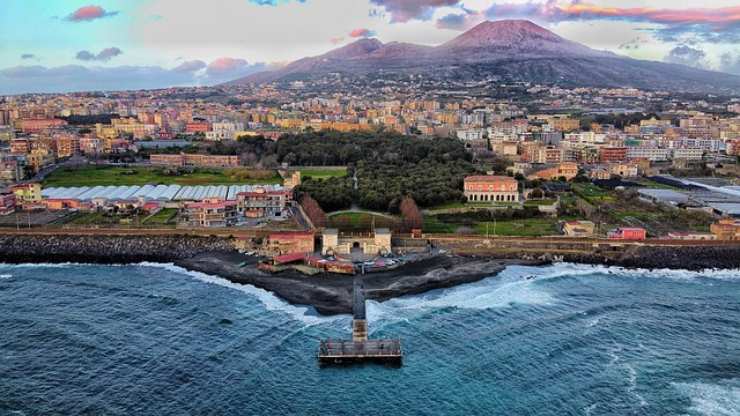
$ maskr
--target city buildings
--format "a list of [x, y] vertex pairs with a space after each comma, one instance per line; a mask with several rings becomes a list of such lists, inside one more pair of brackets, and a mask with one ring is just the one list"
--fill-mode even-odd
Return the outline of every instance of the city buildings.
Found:
[[188, 154], [182, 153], [180, 154], [156, 154], [150, 155], [150, 163], [154, 165], [177, 167], [185, 167], [189, 166], [196, 167], [215, 167], [219, 168], [238, 167], [240, 163], [238, 156], [227, 156], [196, 154]]

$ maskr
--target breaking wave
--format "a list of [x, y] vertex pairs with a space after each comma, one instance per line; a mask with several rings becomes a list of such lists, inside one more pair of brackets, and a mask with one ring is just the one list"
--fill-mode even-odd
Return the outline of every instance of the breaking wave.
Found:
[[162, 263], [142, 262], [135, 265], [142, 267], [151, 267], [164, 269], [177, 274], [186, 275], [203, 282], [233, 289], [250, 295], [258, 300], [268, 311], [277, 312], [281, 312], [291, 317], [292, 319], [303, 322], [307, 326], [311, 326], [336, 321], [342, 319], [346, 320], [348, 316], [332, 316], [330, 317], [318, 315], [312, 307], [308, 306], [295, 306], [279, 298], [271, 292], [251, 285], [234, 283], [226, 279], [217, 276], [195, 271], [191, 271], [171, 263]]
[[690, 399], [691, 405], [688, 410], [694, 414], [699, 415], [726, 416], [736, 416], [740, 415], [740, 380], [736, 379], [727, 384], [714, 384], [698, 382], [692, 383], [674, 383], [672, 386], [685, 396]]

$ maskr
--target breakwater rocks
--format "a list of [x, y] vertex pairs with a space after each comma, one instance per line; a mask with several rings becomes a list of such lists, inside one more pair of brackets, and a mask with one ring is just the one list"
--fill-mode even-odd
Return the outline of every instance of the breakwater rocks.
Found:
[[464, 249], [458, 252], [484, 257], [501, 258], [517, 258], [527, 260], [539, 260], [545, 262], [564, 262], [588, 264], [596, 264], [629, 268], [652, 269], [682, 269], [696, 271], [711, 269], [740, 269], [740, 245], [731, 245], [671, 246], [628, 246], [622, 247], [617, 250], [599, 250], [585, 251], [581, 253], [562, 253], [554, 254], [549, 252], [533, 250], [516, 254], [509, 251], [502, 252], [492, 248], [466, 253]]
[[230, 240], [224, 238], [185, 236], [71, 236], [66, 235], [22, 236], [0, 235], [0, 262], [16, 263], [35, 262], [121, 263], [131, 263], [144, 261], [161, 262], [170, 262], [180, 259], [191, 258], [206, 252], [226, 252], [235, 250]]
[[597, 258], [597, 262], [609, 265], [616, 265], [631, 268], [646, 268], [650, 269], [661, 268], [696, 270], [713, 269], [735, 269], [740, 268], [740, 244], [734, 245], [700, 246], [676, 246], [672, 247], [660, 246], [635, 246], [627, 248], [623, 253], [612, 261], [604, 262]]

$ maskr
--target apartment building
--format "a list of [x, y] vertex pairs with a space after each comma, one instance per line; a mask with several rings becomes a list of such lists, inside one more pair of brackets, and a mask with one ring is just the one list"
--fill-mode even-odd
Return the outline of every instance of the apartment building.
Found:
[[180, 211], [180, 223], [192, 227], [204, 227], [208, 228], [217, 227], [226, 227], [235, 225], [237, 222], [237, 201], [226, 201], [218, 199], [208, 199], [200, 202], [186, 203]]
[[288, 205], [292, 198], [292, 190], [280, 187], [266, 187], [257, 187], [249, 192], [242, 192], [237, 195], [237, 210], [240, 215], [249, 218], [283, 218], [288, 216]]

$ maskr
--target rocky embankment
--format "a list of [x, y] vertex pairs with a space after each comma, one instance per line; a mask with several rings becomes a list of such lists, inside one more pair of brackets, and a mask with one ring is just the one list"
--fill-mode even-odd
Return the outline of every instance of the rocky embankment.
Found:
[[582, 257], [578, 256], [567, 257], [566, 261], [610, 265], [632, 268], [657, 269], [662, 268], [695, 270], [714, 269], [735, 269], [740, 268], [740, 243], [735, 245], [699, 246], [635, 246], [629, 247], [623, 252], [613, 258], [596, 254]]
[[228, 239], [220, 238], [181, 236], [84, 236], [0, 236], [0, 262], [18, 263], [33, 262], [68, 262], [91, 263], [131, 263], [144, 261], [161, 262], [170, 262], [180, 259], [191, 258], [206, 252], [227, 252], [235, 250]]
[[502, 249], [496, 246], [467, 248], [459, 246], [449, 247], [450, 250], [459, 254], [485, 258], [515, 258], [525, 260], [538, 260], [546, 262], [563, 262], [617, 266], [629, 268], [654, 269], [683, 269], [696, 271], [708, 269], [740, 269], [740, 244], [718, 244], [716, 245], [675, 245], [671, 246], [661, 245], [639, 245], [625, 246], [608, 249], [597, 249], [566, 252], [560, 251], [549, 251], [545, 249], [530, 249], [517, 252], [510, 249]]

